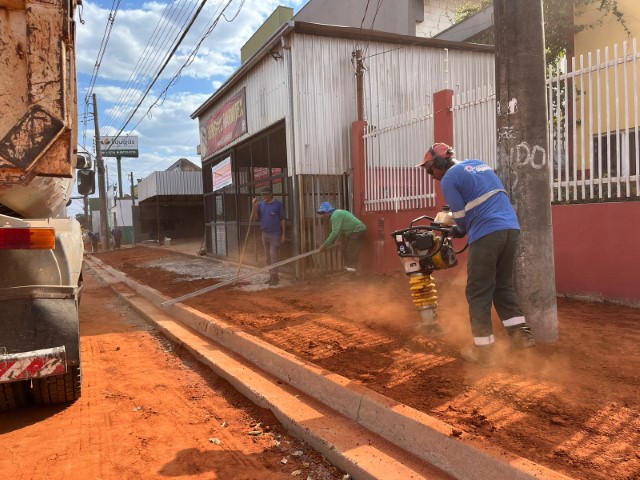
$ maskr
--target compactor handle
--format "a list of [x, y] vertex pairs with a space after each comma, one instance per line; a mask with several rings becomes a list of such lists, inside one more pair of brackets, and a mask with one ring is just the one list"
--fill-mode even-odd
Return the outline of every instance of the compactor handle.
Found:
[[425, 219], [432, 221], [430, 222], [434, 222], [435, 219], [432, 217], [425, 215], [423, 215], [413, 220], [410, 224], [410, 228], [411, 228], [415, 225], [414, 224], [422, 220], [426, 220]]

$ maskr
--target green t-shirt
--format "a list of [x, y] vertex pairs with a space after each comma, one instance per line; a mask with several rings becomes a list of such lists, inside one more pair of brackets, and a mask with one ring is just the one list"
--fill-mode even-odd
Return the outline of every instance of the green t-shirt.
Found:
[[330, 247], [337, 239], [340, 235], [347, 236], [358, 232], [362, 232], [366, 230], [366, 226], [357, 218], [352, 214], [345, 210], [337, 209], [332, 212], [330, 217], [332, 228], [331, 233], [324, 243], [324, 247]]

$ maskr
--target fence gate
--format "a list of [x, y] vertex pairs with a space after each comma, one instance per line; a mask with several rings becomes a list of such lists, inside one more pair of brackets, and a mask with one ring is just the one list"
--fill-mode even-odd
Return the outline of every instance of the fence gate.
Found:
[[[301, 252], [311, 251], [319, 247], [327, 238], [331, 230], [331, 225], [321, 216], [316, 213], [321, 202], [330, 201], [335, 208], [351, 210], [348, 200], [348, 179], [346, 175], [299, 175], [300, 189], [300, 236]], [[324, 274], [338, 272], [343, 270], [342, 256], [340, 248], [333, 248], [324, 253], [305, 258], [305, 263], [302, 269], [303, 274]]]

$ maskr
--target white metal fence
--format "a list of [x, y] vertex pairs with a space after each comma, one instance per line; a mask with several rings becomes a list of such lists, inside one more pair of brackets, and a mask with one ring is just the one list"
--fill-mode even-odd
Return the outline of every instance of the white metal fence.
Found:
[[497, 165], [496, 108], [496, 97], [493, 83], [470, 90], [461, 92], [456, 91], [453, 98], [454, 120], [454, 146], [457, 159], [480, 159], [495, 169]]
[[550, 181], [553, 189], [553, 200], [557, 202], [585, 202], [612, 199], [637, 198], [640, 192], [639, 123], [639, 94], [638, 61], [640, 57], [637, 46], [637, 39], [629, 43], [625, 41], [621, 47], [617, 45], [573, 58], [569, 62], [565, 59], [549, 69], [547, 84], [548, 106], [548, 125], [553, 164]]
[[364, 132], [366, 165], [365, 182], [366, 186], [365, 205], [366, 211], [392, 210], [396, 212], [400, 210], [422, 208], [435, 205], [435, 197], [432, 181], [426, 174], [415, 167], [428, 147], [433, 129], [433, 113], [430, 105], [426, 105], [421, 108], [388, 120], [381, 125], [367, 125]]
[[[640, 198], [640, 123], [638, 66], [640, 57], [637, 44], [635, 40], [562, 61], [549, 69], [547, 81], [548, 125], [552, 163], [550, 179], [554, 202], [591, 202]], [[413, 168], [433, 140], [432, 94], [443, 86], [434, 82], [430, 83], [431, 91], [422, 89], [421, 100], [403, 97], [404, 102], [391, 113], [391, 99], [383, 96], [389, 92], [392, 99], [414, 86], [407, 78], [391, 83], [394, 90], [376, 84], [385, 78], [370, 71], [365, 77], [367, 84], [369, 121], [364, 133], [366, 162], [365, 202], [367, 211], [396, 210], [427, 207], [435, 204], [433, 184], [422, 172]], [[478, 158], [497, 168], [496, 102], [493, 59], [470, 59], [462, 57], [451, 63], [451, 83], [454, 90], [454, 145], [458, 159]], [[382, 114], [380, 105], [386, 109], [386, 115]], [[449, 57], [444, 62], [449, 69]], [[415, 66], [425, 68], [418, 61]]]
[[[412, 46], [399, 48], [395, 45], [371, 44], [365, 54], [366, 73], [364, 77], [366, 116], [368, 125], [363, 133], [365, 145], [365, 211], [394, 211], [435, 207], [435, 183], [425, 172], [415, 167], [422, 159], [426, 151], [434, 141], [434, 123], [433, 94], [449, 87], [458, 91], [483, 93], [483, 85], [492, 84], [494, 73], [494, 55], [489, 53]], [[481, 103], [480, 108], [491, 109], [491, 105]], [[493, 136], [495, 140], [495, 113], [493, 113], [494, 131]], [[486, 144], [490, 143], [487, 135]]]

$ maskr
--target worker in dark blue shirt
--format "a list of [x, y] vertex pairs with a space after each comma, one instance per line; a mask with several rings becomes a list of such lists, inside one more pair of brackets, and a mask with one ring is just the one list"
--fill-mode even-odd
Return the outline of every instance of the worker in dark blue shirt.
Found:
[[[283, 205], [279, 200], [274, 199], [271, 188], [266, 187], [261, 190], [262, 197], [262, 201], [258, 202], [256, 198], [253, 199], [253, 221], [260, 220], [262, 233], [262, 241], [266, 257], [267, 265], [271, 265], [279, 262], [279, 252], [281, 244], [285, 242], [285, 213]], [[266, 283], [272, 286], [279, 284], [279, 275], [278, 266], [269, 270], [270, 275]]]
[[526, 321], [513, 285], [513, 274], [520, 229], [518, 220], [501, 180], [489, 166], [479, 160], [466, 160], [459, 163], [454, 157], [454, 151], [448, 144], [436, 143], [427, 152], [421, 165], [428, 174], [440, 182], [446, 202], [450, 207], [457, 225], [452, 228], [452, 237], [462, 237], [468, 234], [469, 252], [467, 268], [468, 276], [466, 295], [469, 306], [474, 346], [462, 350], [463, 358], [485, 366], [494, 365], [494, 338], [491, 317], [492, 302], [515, 347], [524, 348], [534, 346], [535, 342], [530, 327]]

